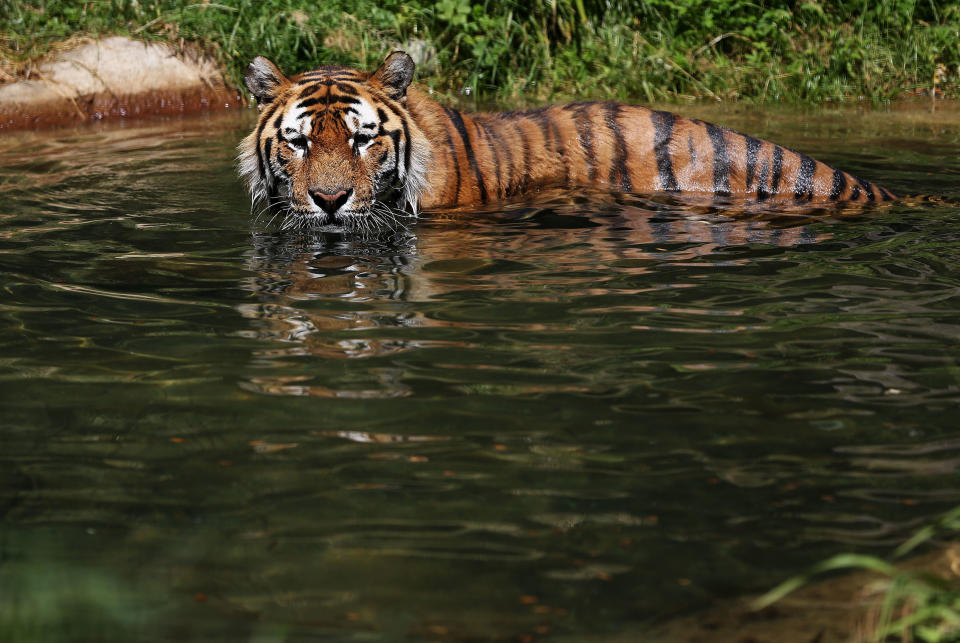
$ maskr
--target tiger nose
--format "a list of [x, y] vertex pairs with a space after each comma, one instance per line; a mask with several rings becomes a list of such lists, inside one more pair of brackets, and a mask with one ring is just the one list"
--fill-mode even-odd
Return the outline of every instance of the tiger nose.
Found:
[[353, 193], [353, 188], [342, 190], [335, 193], [329, 193], [322, 190], [310, 190], [309, 193], [313, 202], [329, 215], [332, 215], [342, 207]]

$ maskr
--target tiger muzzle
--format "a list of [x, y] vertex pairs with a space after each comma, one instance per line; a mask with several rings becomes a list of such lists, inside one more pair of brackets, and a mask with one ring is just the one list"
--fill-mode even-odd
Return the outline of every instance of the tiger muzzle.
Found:
[[333, 194], [322, 190], [310, 190], [309, 193], [312, 201], [331, 217], [344, 205], [353, 193], [353, 188], [339, 190]]

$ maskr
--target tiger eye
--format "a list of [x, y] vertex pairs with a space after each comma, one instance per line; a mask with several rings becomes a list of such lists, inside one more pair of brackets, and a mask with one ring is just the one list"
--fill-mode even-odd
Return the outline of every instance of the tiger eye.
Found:
[[373, 140], [372, 136], [368, 134], [356, 132], [353, 137], [354, 146], [358, 148], [368, 143]]
[[304, 151], [308, 148], [308, 141], [307, 136], [301, 135], [294, 138], [286, 140], [291, 147]]
[[[698, 120], [611, 101], [584, 102], [502, 113], [467, 113], [441, 104], [425, 93], [409, 87], [416, 69], [411, 56], [394, 51], [373, 74], [329, 65], [288, 78], [266, 58], [255, 58], [246, 77], [248, 87], [265, 107], [255, 130], [241, 144], [241, 173], [255, 199], [285, 199], [310, 225], [365, 216], [373, 217], [392, 208], [409, 210], [485, 203], [542, 186], [590, 187], [630, 194], [675, 193], [740, 209], [818, 208], [833, 203], [886, 201], [896, 198], [888, 190], [780, 145]], [[289, 172], [270, 163], [272, 146], [278, 131], [289, 137], [285, 150], [298, 150], [302, 158]], [[303, 132], [318, 132], [316, 154], [307, 155], [311, 142]], [[342, 211], [329, 212], [349, 192]], [[305, 198], [319, 193], [320, 203]]]

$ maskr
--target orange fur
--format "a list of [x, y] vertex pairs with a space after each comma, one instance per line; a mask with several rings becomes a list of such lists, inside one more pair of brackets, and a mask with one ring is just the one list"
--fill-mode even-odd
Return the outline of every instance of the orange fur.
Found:
[[748, 202], [768, 202], [804, 208], [837, 203], [884, 201], [896, 198], [888, 190], [779, 145], [707, 123], [641, 107], [610, 102], [586, 102], [515, 112], [466, 114], [442, 105], [410, 86], [414, 64], [407, 54], [395, 51], [373, 74], [340, 67], [323, 67], [288, 79], [268, 60], [257, 57], [248, 70], [247, 83], [262, 110], [256, 130], [241, 143], [240, 169], [255, 199], [275, 200], [288, 209], [287, 225], [318, 226], [336, 223], [360, 227], [421, 207], [466, 206], [504, 199], [538, 188], [588, 186], [633, 193], [665, 192], [686, 195], [720, 195]]

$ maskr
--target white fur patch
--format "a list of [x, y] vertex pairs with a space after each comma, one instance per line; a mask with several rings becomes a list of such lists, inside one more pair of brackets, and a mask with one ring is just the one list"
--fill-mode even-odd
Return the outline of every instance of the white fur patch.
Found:
[[[280, 133], [287, 141], [299, 135], [307, 137], [307, 145], [310, 146], [309, 135], [311, 131], [312, 121], [309, 114], [303, 113], [298, 116], [295, 109], [288, 109], [282, 120]], [[306, 154], [306, 150], [292, 146], [294, 152], [299, 158], [303, 158]]]
[[351, 106], [351, 110], [345, 110], [343, 115], [344, 121], [348, 129], [351, 133], [351, 144], [355, 144], [353, 138], [358, 132], [366, 135], [370, 137], [371, 141], [357, 146], [361, 156], [365, 155], [366, 151], [378, 130], [379, 118], [375, 109], [365, 99], [359, 99], [358, 103]]

